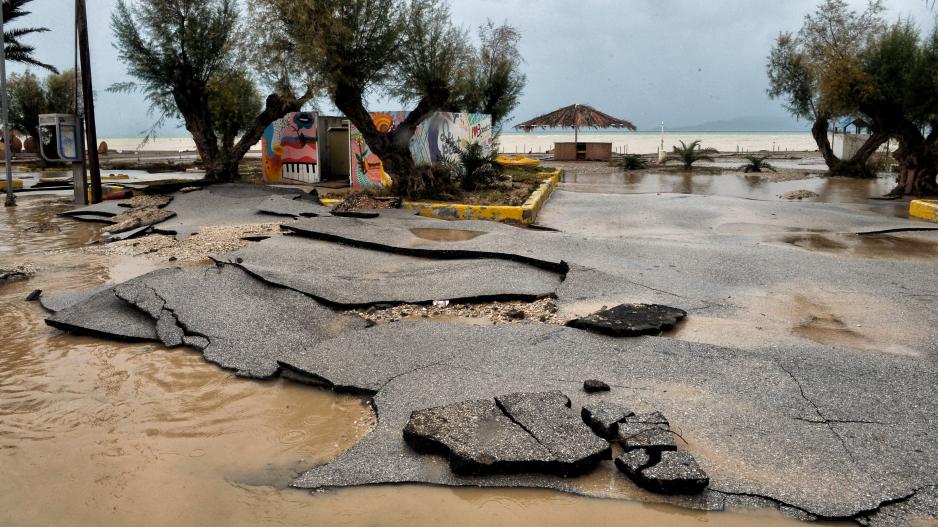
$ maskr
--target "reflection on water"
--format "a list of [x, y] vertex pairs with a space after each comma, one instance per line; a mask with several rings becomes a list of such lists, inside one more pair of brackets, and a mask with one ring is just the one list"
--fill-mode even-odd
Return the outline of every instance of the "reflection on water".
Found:
[[97, 227], [76, 223], [54, 215], [68, 205], [32, 198], [0, 213], [0, 264], [29, 260], [40, 267], [39, 275], [29, 280], [0, 285], [0, 326], [4, 332], [0, 366], [0, 525], [369, 525], [529, 525], [572, 524], [621, 525], [625, 517], [631, 525], [777, 525], [795, 524], [778, 516], [704, 513], [616, 500], [591, 500], [547, 491], [454, 489], [407, 486], [386, 486], [311, 494], [285, 487], [301, 471], [330, 460], [355, 444], [374, 426], [374, 416], [366, 401], [284, 381], [257, 382], [240, 379], [205, 362], [198, 354], [184, 349], [167, 350], [156, 344], [121, 344], [67, 335], [45, 326], [40, 306], [22, 300], [35, 287], [50, 291], [74, 290], [127, 279], [152, 270], [147, 260], [86, 255], [74, 250], [95, 237]]
[[907, 216], [908, 203], [904, 201], [871, 202], [871, 198], [882, 197], [892, 190], [896, 184], [894, 176], [887, 176], [871, 179], [860, 179], [816, 176], [788, 181], [772, 181], [767, 177], [758, 175], [714, 174], [681, 171], [660, 173], [650, 172], [631, 172], [601, 167], [587, 167], [581, 169], [565, 167], [564, 180], [564, 189], [574, 191], [635, 194], [650, 193], [711, 194], [765, 200], [779, 200], [784, 193], [797, 190], [807, 190], [817, 193], [820, 197], [804, 200], [834, 203], [864, 203], [878, 211], [889, 210], [891, 215]]

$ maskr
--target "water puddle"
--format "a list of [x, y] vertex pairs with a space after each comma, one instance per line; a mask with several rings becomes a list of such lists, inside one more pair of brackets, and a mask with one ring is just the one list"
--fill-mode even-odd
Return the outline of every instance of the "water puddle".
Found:
[[772, 201], [782, 200], [781, 196], [786, 192], [806, 190], [816, 193], [818, 197], [801, 200], [807, 202], [840, 203], [850, 203], [869, 211], [889, 216], [908, 218], [908, 200], [876, 200], [891, 191], [896, 184], [894, 176], [886, 176], [870, 179], [812, 176], [780, 176], [772, 174], [757, 175], [725, 174], [711, 174], [695, 172], [660, 172], [649, 171], [629, 172], [599, 164], [590, 163], [583, 166], [565, 166], [563, 190], [589, 192], [635, 194], [662, 193], [717, 195]]
[[899, 259], [920, 258], [932, 258], [938, 255], [938, 242], [928, 238], [903, 235], [844, 235], [809, 233], [787, 236], [780, 239], [783, 243], [811, 251], [824, 253], [866, 258], [895, 258]]
[[486, 233], [483, 231], [448, 229], [426, 228], [414, 228], [410, 231], [419, 238], [426, 240], [442, 242], [457, 242], [471, 240]]

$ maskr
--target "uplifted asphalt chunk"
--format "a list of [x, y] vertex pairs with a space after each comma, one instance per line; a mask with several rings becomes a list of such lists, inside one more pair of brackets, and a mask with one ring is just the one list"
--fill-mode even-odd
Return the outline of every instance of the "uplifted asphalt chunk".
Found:
[[286, 196], [276, 195], [269, 197], [260, 203], [257, 207], [258, 212], [271, 215], [295, 218], [306, 217], [326, 216], [330, 214], [330, 209], [320, 204], [307, 199], [292, 199]]
[[271, 238], [216, 259], [236, 265], [269, 282], [300, 291], [330, 304], [345, 308], [361, 307], [382, 303], [428, 303], [434, 300], [467, 301], [512, 300], [532, 300], [550, 295], [561, 285], [560, 274], [516, 262], [490, 259], [440, 260], [384, 253], [293, 236]]
[[153, 320], [116, 296], [113, 286], [88, 295], [79, 293], [67, 296], [50, 295], [42, 299], [42, 305], [51, 308], [58, 308], [54, 314], [45, 321], [47, 325], [75, 334], [101, 337], [114, 340], [132, 342], [158, 340]]
[[676, 444], [667, 419], [659, 412], [629, 416], [617, 426], [617, 440], [625, 450], [640, 449], [646, 449], [653, 452], [658, 452], [668, 450], [676, 450]]
[[115, 288], [117, 295], [135, 306], [156, 321], [156, 331], [161, 341], [168, 346], [190, 345], [201, 351], [206, 359], [243, 376], [255, 378], [270, 378], [280, 371], [282, 361], [294, 361], [320, 342], [346, 331], [366, 327], [363, 319], [338, 314], [305, 295], [291, 290], [273, 287], [254, 278], [239, 268], [226, 265], [220, 267], [196, 270], [164, 269], [133, 279]]
[[496, 403], [509, 417], [523, 427], [527, 431], [542, 445], [548, 449], [557, 462], [552, 471], [565, 476], [581, 474], [594, 468], [602, 460], [611, 458], [611, 448], [608, 442], [597, 436], [593, 432], [571, 408], [571, 400], [560, 391], [515, 393], [496, 397]]
[[273, 195], [290, 198], [299, 194], [299, 190], [247, 184], [221, 184], [204, 187], [200, 192], [184, 193], [176, 193], [172, 202], [164, 209], [176, 213], [177, 217], [159, 224], [159, 230], [163, 232], [174, 233], [177, 239], [182, 240], [200, 231], [203, 226], [216, 226], [270, 223], [270, 216], [261, 214], [257, 210], [260, 205]]
[[49, 312], [54, 313], [88, 299], [99, 292], [113, 288], [113, 286], [106, 285], [79, 291], [75, 291], [54, 293], [44, 293], [39, 298], [39, 302], [42, 307]]
[[470, 220], [457, 222], [413, 216], [394, 216], [392, 222], [382, 213], [382, 217], [377, 219], [335, 217], [303, 219], [294, 223], [283, 225], [283, 229], [302, 236], [378, 251], [436, 259], [456, 259], [479, 258], [508, 260], [524, 263], [559, 273], [566, 273], [569, 266], [544, 244], [550, 234], [524, 230], [494, 222]]
[[418, 452], [448, 456], [451, 470], [456, 474], [469, 475], [479, 475], [527, 472], [544, 472], [555, 460], [553, 454], [519, 425], [504, 414], [492, 398], [462, 402], [413, 412], [403, 434], [405, 441]]
[[625, 453], [618, 457], [615, 462], [617, 467], [638, 485], [653, 492], [664, 494], [697, 494], [703, 491], [709, 484], [709, 478], [690, 453], [679, 451], [650, 452], [644, 449], [636, 449]]
[[60, 213], [60, 215], [74, 217], [81, 220], [90, 220], [86, 217], [111, 217], [126, 213], [126, 208], [122, 207], [121, 203], [127, 200], [111, 200], [67, 211]]
[[635, 415], [632, 411], [623, 406], [613, 402], [607, 401], [597, 401], [585, 404], [581, 411], [581, 416], [584, 422], [599, 436], [610, 441], [617, 439], [619, 423], [625, 421], [629, 417]]
[[644, 335], [656, 335], [671, 328], [678, 322], [686, 317], [687, 313], [681, 309], [655, 304], [623, 304], [612, 308], [599, 311], [588, 316], [570, 321], [567, 325], [574, 328], [586, 330], [617, 337], [630, 337]]

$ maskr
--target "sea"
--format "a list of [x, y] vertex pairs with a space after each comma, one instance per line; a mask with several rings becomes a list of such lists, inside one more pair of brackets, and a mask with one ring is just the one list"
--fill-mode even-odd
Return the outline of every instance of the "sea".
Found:
[[[614, 151], [618, 153], [653, 154], [657, 152], [662, 143], [667, 151], [681, 142], [689, 143], [700, 139], [702, 148], [714, 148], [722, 152], [789, 151], [813, 151], [818, 148], [809, 132], [666, 132], [662, 134], [658, 132], [599, 131], [584, 131], [579, 134], [579, 141], [612, 143]], [[532, 133], [514, 132], [501, 134], [499, 141], [499, 151], [506, 153], [543, 154], [552, 149], [555, 142], [570, 142], [574, 140], [573, 131], [537, 131]], [[158, 137], [144, 144], [140, 137], [127, 138], [104, 138], [110, 149], [123, 153], [146, 152], [190, 152], [196, 149], [191, 137]], [[260, 143], [253, 148], [255, 153], [260, 151]]]

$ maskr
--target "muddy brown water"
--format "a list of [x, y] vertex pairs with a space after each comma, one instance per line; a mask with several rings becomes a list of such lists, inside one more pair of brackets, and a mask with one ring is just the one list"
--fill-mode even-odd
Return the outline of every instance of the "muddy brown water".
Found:
[[[307, 468], [334, 459], [371, 431], [375, 417], [367, 401], [283, 381], [257, 382], [239, 379], [205, 362], [198, 354], [184, 349], [167, 350], [156, 344], [123, 344], [67, 335], [46, 326], [41, 308], [22, 299], [36, 287], [49, 291], [75, 290], [125, 280], [152, 270], [155, 264], [143, 258], [92, 256], [75, 249], [96, 238], [98, 226], [76, 223], [54, 215], [68, 206], [46, 199], [20, 199], [20, 207], [0, 211], [0, 265], [30, 261], [41, 269], [35, 278], [0, 285], [0, 463], [0, 525], [34, 526], [55, 525], [288, 525], [309, 524], [350, 525], [570, 525], [574, 524], [655, 526], [728, 525], [793, 525], [797, 523], [774, 513], [707, 513], [623, 500], [597, 500], [540, 490], [456, 489], [409, 485], [368, 487], [311, 494], [286, 487], [291, 479]], [[585, 484], [621, 488], [634, 496], [634, 486], [608, 471], [585, 479]]]

